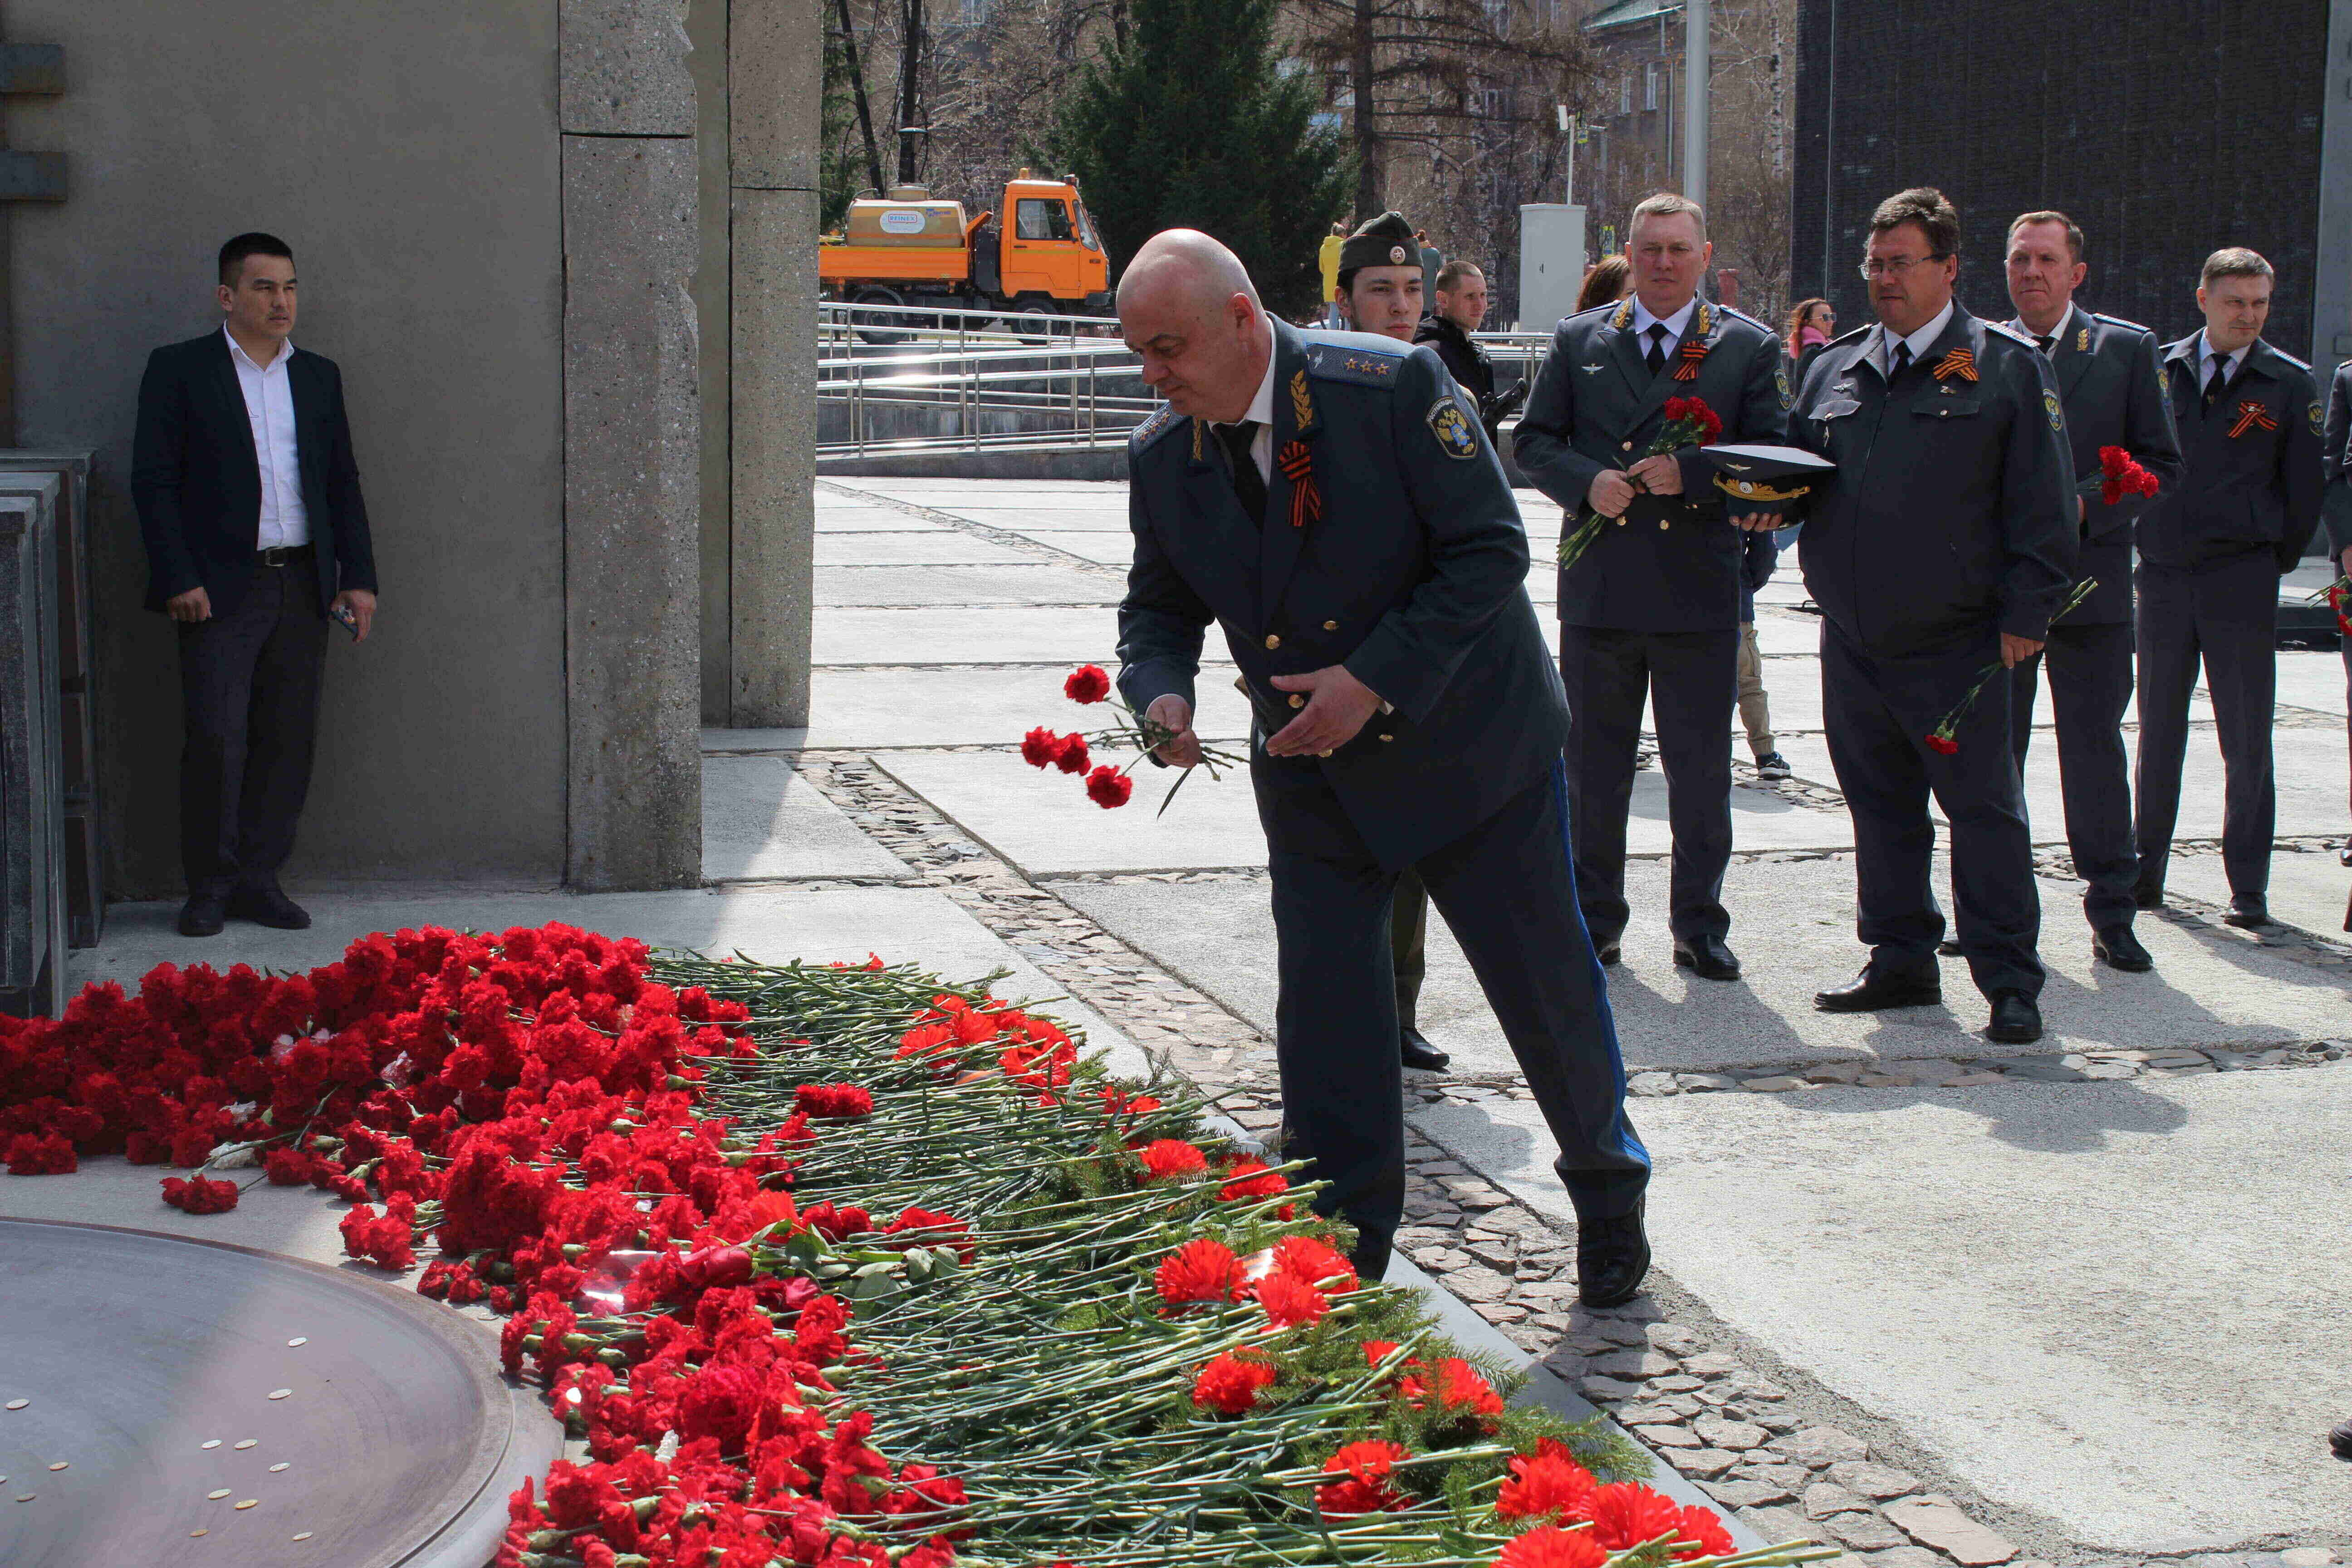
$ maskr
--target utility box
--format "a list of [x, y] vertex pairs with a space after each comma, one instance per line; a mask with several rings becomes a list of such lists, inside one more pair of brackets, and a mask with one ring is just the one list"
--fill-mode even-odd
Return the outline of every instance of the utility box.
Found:
[[1520, 331], [1549, 331], [1561, 318], [1570, 314], [1588, 267], [1585, 242], [1585, 207], [1560, 204], [1528, 204], [1520, 205], [1519, 310]]

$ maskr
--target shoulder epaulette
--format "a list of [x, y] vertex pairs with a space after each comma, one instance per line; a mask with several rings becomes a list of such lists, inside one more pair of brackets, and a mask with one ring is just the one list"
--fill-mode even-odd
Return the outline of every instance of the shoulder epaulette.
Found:
[[2155, 335], [2152, 329], [2143, 324], [2099, 312], [2090, 312], [2094, 319], [2104, 323], [2134, 331]]
[[1716, 309], [1719, 314], [1744, 321], [1760, 330], [1769, 337], [1779, 337], [1777, 331], [1763, 321], [1735, 308], [1718, 305]]
[[1387, 339], [1385, 348], [1364, 341], [1370, 334], [1349, 334], [1348, 342], [1309, 341], [1306, 346], [1307, 370], [1317, 379], [1358, 385], [1386, 388], [1393, 387], [1398, 370], [1410, 347]]
[[1177, 413], [1171, 405], [1162, 404], [1151, 416], [1130, 432], [1130, 448], [1140, 453], [1184, 421], [1185, 416]]
[[2312, 367], [2308, 363], [2277, 349], [2273, 346], [2266, 344], [2273, 357], [2298, 370], [2308, 373]]
[[1874, 329], [1875, 322], [1853, 329], [1829, 341], [1822, 347], [1837, 346], [1858, 341]]
[[2002, 323], [1987, 320], [1982, 321], [1989, 332], [1997, 333], [2025, 348], [2039, 350], [2033, 339]]

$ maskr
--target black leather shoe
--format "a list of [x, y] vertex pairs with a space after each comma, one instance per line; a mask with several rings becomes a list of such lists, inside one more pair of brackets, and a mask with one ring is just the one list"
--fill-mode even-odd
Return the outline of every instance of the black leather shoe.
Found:
[[1958, 957], [1962, 955], [1962, 949], [1958, 940], [1954, 938], [1946, 938], [1939, 942], [1937, 950], [1938, 955], [1946, 957]]
[[2254, 929], [2273, 923], [2267, 910], [2266, 897], [2255, 894], [2232, 895], [2230, 912], [2223, 917], [2224, 923], [2243, 929]]
[[1991, 1014], [1985, 1032], [1987, 1039], [2004, 1044], [2026, 1044], [2037, 1041], [2042, 1037], [2042, 1025], [2036, 1002], [2021, 992], [2003, 990], [1990, 994]]
[[191, 937], [205, 937], [219, 934], [224, 928], [230, 896], [226, 889], [199, 889], [191, 892], [178, 918], [177, 928], [182, 935]]
[[1589, 1308], [1606, 1308], [1622, 1304], [1637, 1294], [1652, 1260], [1643, 1223], [1644, 1201], [1639, 1200], [1628, 1215], [1612, 1218], [1578, 1220], [1577, 1268], [1580, 1302]]
[[1595, 952], [1600, 963], [1605, 966], [1613, 966], [1621, 963], [1621, 941], [1614, 937], [1605, 940], [1594, 939]]
[[2094, 948], [2095, 959], [2121, 971], [2141, 973], [2152, 970], [2154, 965], [2152, 957], [2135, 935], [2129, 925], [2114, 925], [2094, 933]]
[[1451, 1063], [1448, 1054], [1433, 1046], [1414, 1027], [1407, 1026], [1400, 1029], [1400, 1054], [1402, 1066], [1407, 1068], [1433, 1072], [1444, 1070]]
[[227, 900], [227, 913], [266, 927], [287, 930], [307, 930], [311, 924], [310, 916], [273, 884], [266, 887], [238, 889]]
[[2163, 901], [2163, 884], [2143, 879], [2135, 885], [2133, 899], [2136, 908], [2145, 910], [2161, 908]]
[[1721, 940], [1714, 937], [1701, 937], [1686, 941], [1676, 941], [1674, 945], [1674, 961], [1677, 966], [1689, 968], [1701, 979], [1727, 982], [1738, 980], [1742, 973], [1740, 963]]
[[1940, 981], [1935, 976], [1908, 976], [1883, 973], [1870, 964], [1849, 984], [1816, 993], [1813, 1003], [1818, 1010], [1837, 1013], [1858, 1012], [1941, 1004]]

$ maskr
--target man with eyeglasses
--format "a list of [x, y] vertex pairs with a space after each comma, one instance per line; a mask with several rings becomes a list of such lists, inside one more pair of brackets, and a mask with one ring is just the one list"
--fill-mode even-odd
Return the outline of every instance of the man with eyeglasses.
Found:
[[2072, 581], [2079, 524], [2060, 395], [2049, 363], [2029, 340], [1971, 315], [1953, 299], [1960, 218], [1940, 191], [1918, 187], [1889, 198], [1874, 212], [1864, 268], [1877, 323], [1830, 342], [1810, 363], [1790, 418], [1790, 440], [1839, 464], [1806, 500], [1801, 560], [1808, 589], [1823, 611], [1822, 658], [1825, 724], [1833, 766], [1854, 825], [1860, 936], [1871, 957], [1856, 981], [1816, 994], [1822, 1011], [1860, 1012], [1941, 1003], [1937, 948], [1946, 924], [1931, 889], [1931, 794], [1948, 823], [1958, 933], [1974, 981], [1991, 1005], [1988, 1038], [2021, 1045], [2040, 1038], [2039, 906], [2021, 782], [2011, 742], [2011, 680], [1983, 678], [2037, 655]]

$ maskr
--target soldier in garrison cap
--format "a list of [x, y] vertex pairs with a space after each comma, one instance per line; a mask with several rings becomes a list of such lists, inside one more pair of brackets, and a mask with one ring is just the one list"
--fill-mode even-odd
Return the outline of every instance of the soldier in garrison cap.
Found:
[[2229, 247], [2208, 257], [2196, 294], [2205, 328], [2166, 347], [2162, 365], [2188, 467], [2181, 483], [2160, 493], [2138, 522], [2137, 655], [2140, 729], [2137, 759], [2137, 907], [2160, 906], [2179, 803], [2191, 695], [2202, 664], [2225, 767], [2223, 860], [2232, 900], [2227, 923], [2252, 928], [2268, 923], [2267, 889], [2275, 814], [2272, 745], [2278, 578], [2295, 566], [2317, 523], [2321, 505], [2323, 413], [2308, 364], [2280, 353], [2261, 338], [2275, 285], [2273, 266], [2252, 250]]
[[1960, 218], [1939, 191], [1921, 187], [1890, 197], [1874, 212], [1864, 268], [1877, 323], [1832, 341], [1811, 360], [1790, 416], [1790, 442], [1837, 462], [1839, 469], [1804, 499], [1803, 576], [1823, 614], [1821, 661], [1827, 742], [1855, 831], [1860, 937], [1871, 954], [1856, 982], [1816, 994], [1817, 1008], [1842, 1013], [1940, 1003], [1937, 947], [1946, 924], [1931, 889], [1931, 790], [1948, 824], [1959, 946], [1992, 1010], [1988, 1037], [2012, 1044], [2041, 1037], [2038, 893], [2011, 723], [2011, 681], [1990, 679], [1948, 736], [1939, 727], [1990, 666], [2013, 666], [2039, 652], [2072, 580], [2079, 524], [2062, 405], [2049, 363], [2028, 340], [1972, 316], [1953, 299]]
[[2040, 666], [2047, 665], [2061, 772], [2065, 828], [2096, 958], [2120, 970], [2146, 972], [2154, 963], [2132, 931], [2138, 864], [2135, 847], [2128, 762], [2121, 728], [2134, 687], [2131, 530], [2148, 499], [2134, 491], [2107, 502], [2100, 451], [2120, 447], [2168, 489], [2178, 486], [2183, 469], [2179, 442], [2158, 369], [2158, 342], [2146, 327], [2083, 310], [2073, 297], [2086, 273], [2082, 229], [2061, 212], [2022, 214], [2010, 226], [2006, 266], [2009, 291], [2019, 315], [2007, 325], [2032, 340], [2050, 361], [2061, 395], [2075, 477], [2081, 540], [2074, 578], [2097, 583], [2084, 604], [2051, 626], [2043, 654], [2013, 667], [2013, 745], [2021, 773], [2029, 749]]
[[1776, 332], [1762, 323], [1702, 300], [1696, 290], [1710, 257], [1703, 211], [1687, 198], [1662, 192], [1635, 205], [1627, 229], [1633, 297], [1562, 320], [1514, 437], [1520, 469], [1563, 508], [1566, 531], [1594, 513], [1605, 521], [1601, 533], [1573, 563], [1559, 568], [1560, 667], [1572, 716], [1568, 761], [1579, 898], [1603, 963], [1614, 963], [1630, 911], [1624, 890], [1627, 829], [1645, 700], [1654, 711], [1674, 837], [1668, 911], [1675, 963], [1710, 981], [1735, 981], [1742, 970], [1726, 942], [1730, 921], [1720, 895], [1732, 848], [1730, 724], [1737, 697], [1743, 574], [1769, 575], [1771, 540], [1734, 528], [1697, 442], [1651, 457], [1671, 398], [1699, 397], [1721, 422], [1724, 443], [1780, 444], [1786, 431], [1786, 359]]
[[[1341, 246], [1334, 298], [1343, 325], [1412, 344], [1422, 311], [1423, 278], [1413, 231], [1402, 214], [1391, 210], [1364, 225]], [[1450, 1065], [1450, 1057], [1427, 1039], [1417, 1027], [1417, 1003], [1426, 971], [1425, 947], [1428, 899], [1418, 873], [1409, 866], [1400, 876], [1392, 904], [1391, 938], [1393, 986], [1397, 1007], [1400, 1060], [1406, 1068], [1440, 1072]]]
[[1642, 1214], [1650, 1163], [1623, 1110], [1624, 1079], [1607, 993], [1574, 900], [1559, 755], [1567, 709], [1527, 592], [1528, 544], [1507, 483], [1470, 406], [1431, 351], [1362, 333], [1301, 332], [1267, 316], [1238, 259], [1209, 236], [1178, 229], [1141, 247], [1118, 289], [1122, 334], [1169, 406], [1129, 437], [1132, 566], [1120, 616], [1120, 689], [1133, 708], [1175, 732], [1158, 760], [1183, 767], [1199, 762], [1192, 696], [1207, 626], [1220, 624], [1255, 712], [1251, 775], [1268, 851], [1279, 973], [1276, 1038], [1286, 1144], [1327, 1186], [1315, 1203], [1356, 1227], [1355, 1266], [1369, 1279], [1383, 1274], [1402, 1216], [1405, 1182], [1402, 1088], [1388, 936], [1395, 880], [1414, 866], [1470, 959], [1560, 1152], [1555, 1165], [1577, 1209], [1580, 1291], [1594, 1306], [1630, 1300], [1649, 1265]]

